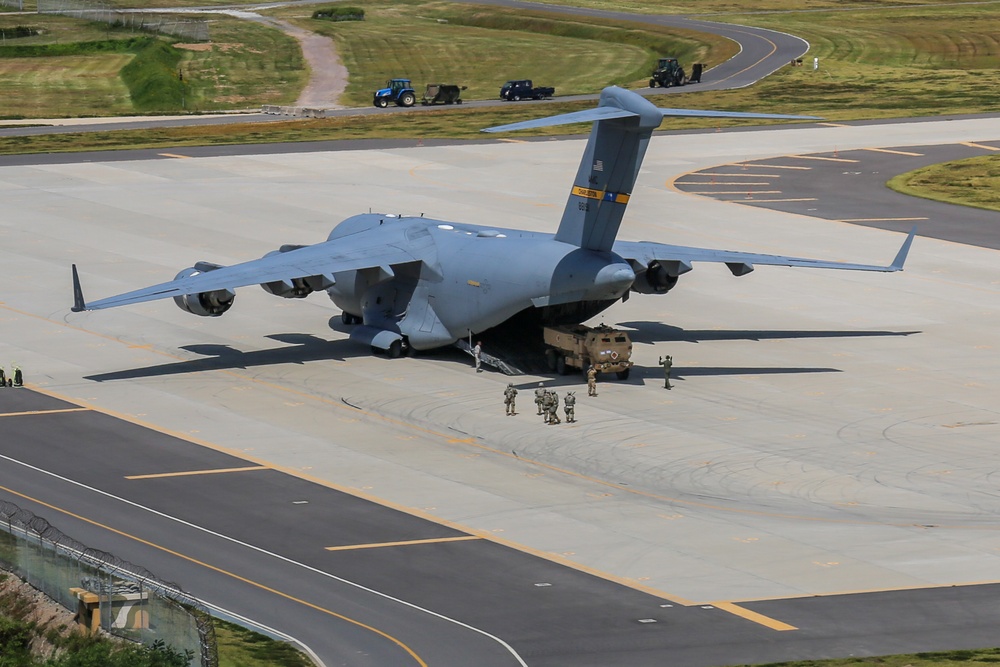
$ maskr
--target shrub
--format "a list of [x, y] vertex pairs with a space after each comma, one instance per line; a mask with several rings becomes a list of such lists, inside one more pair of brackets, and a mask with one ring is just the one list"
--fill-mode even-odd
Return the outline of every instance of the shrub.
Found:
[[364, 9], [356, 7], [338, 6], [319, 9], [315, 11], [312, 16], [315, 19], [323, 19], [335, 21], [364, 21]]

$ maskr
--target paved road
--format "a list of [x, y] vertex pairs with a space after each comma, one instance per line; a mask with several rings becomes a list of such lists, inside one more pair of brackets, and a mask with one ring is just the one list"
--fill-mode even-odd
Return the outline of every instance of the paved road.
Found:
[[[731, 25], [676, 16], [644, 16], [640, 17], [644, 22], [717, 34], [730, 38], [740, 45], [740, 51], [733, 58], [703, 73], [701, 84], [695, 84], [697, 90], [716, 90], [746, 87], [772, 73], [793, 59], [802, 56], [808, 49], [808, 44], [798, 37], [765, 29]], [[58, 125], [0, 127], [0, 136], [25, 136], [77, 132], [258, 122], [270, 122], [288, 120], [287, 116], [256, 113], [239, 114], [163, 117], [155, 119], [130, 118], [98, 124], [77, 125], [71, 121]], [[620, 20], [637, 20], [634, 14], [499, 0], [469, 0], [476, 3], [528, 9], [540, 9], [573, 15], [582, 15]], [[439, 110], [443, 107], [386, 108], [327, 109], [326, 116], [332, 117], [397, 113], [416, 113]], [[657, 95], [690, 92], [690, 87], [641, 89], [640, 93]], [[465, 103], [464, 107], [481, 107], [500, 106], [511, 103], [498, 100], [472, 100]], [[598, 99], [595, 95], [562, 96], [540, 104]], [[244, 11], [251, 11], [253, 7], [244, 7]]]
[[[27, 390], [0, 393], [5, 438], [0, 443], [0, 496], [42, 516], [76, 539], [136, 562], [160, 576], [180, 582], [198, 598], [298, 638], [327, 665], [467, 665], [472, 655], [477, 665], [604, 666], [612, 663], [655, 667], [669, 654], [672, 666], [701, 667], [866, 653], [885, 653], [991, 645], [1000, 613], [994, 602], [1000, 585], [769, 601], [738, 605], [696, 605], [658, 597], [574, 570], [473, 535], [236, 457], [89, 410], [65, 412], [78, 406]], [[795, 627], [774, 619], [794, 619]]]

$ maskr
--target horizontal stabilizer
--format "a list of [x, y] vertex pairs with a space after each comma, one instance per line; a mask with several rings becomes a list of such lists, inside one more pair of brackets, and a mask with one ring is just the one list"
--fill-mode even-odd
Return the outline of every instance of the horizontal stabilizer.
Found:
[[527, 121], [492, 127], [483, 129], [482, 131], [491, 133], [577, 123], [588, 122], [635, 116], [637, 114], [629, 110], [611, 107], [598, 107], [582, 111], [563, 114]]
[[[590, 109], [526, 121], [487, 128], [481, 131], [491, 133], [587, 122], [592, 122], [638, 116], [637, 110], [626, 108], [628, 104], [627, 99], [637, 94], [613, 86], [603, 89], [601, 97], [600, 106]], [[667, 108], [655, 108], [662, 117], [692, 117], [775, 120], [822, 120], [818, 117], [798, 115], [687, 109]]]

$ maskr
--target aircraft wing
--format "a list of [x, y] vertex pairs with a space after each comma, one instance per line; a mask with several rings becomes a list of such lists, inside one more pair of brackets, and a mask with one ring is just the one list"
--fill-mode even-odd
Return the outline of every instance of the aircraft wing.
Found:
[[725, 263], [736, 276], [743, 275], [753, 270], [754, 264], [863, 271], [890, 272], [901, 271], [916, 231], [915, 226], [907, 236], [891, 264], [883, 266], [774, 255], [750, 253], [663, 244], [652, 242], [636, 242], [616, 241], [613, 247], [614, 252], [627, 260], [646, 266], [655, 261], [666, 267], [671, 275], [679, 275], [691, 270], [693, 262]]
[[404, 234], [391, 232], [383, 227], [370, 230], [228, 266], [204, 272], [89, 303], [85, 303], [74, 264], [74, 312], [103, 309], [172, 297], [241, 287], [250, 285], [315, 276], [322, 276], [332, 283], [336, 272], [369, 268], [382, 268], [391, 275], [390, 265], [423, 260], [422, 246], [407, 245]]

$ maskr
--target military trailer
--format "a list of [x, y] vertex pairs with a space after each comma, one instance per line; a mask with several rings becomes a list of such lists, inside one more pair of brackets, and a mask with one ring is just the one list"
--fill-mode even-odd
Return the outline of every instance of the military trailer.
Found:
[[425, 106], [435, 104], [462, 104], [460, 97], [461, 91], [466, 89], [466, 86], [462, 86], [447, 84], [439, 84], [427, 84], [421, 103]]
[[593, 329], [584, 325], [545, 327], [543, 333], [546, 350], [546, 359], [551, 370], [563, 375], [573, 368], [586, 371], [592, 364], [599, 373], [615, 372], [621, 381], [628, 378], [633, 363], [630, 359], [632, 351], [632, 343], [627, 332], [602, 325]]

